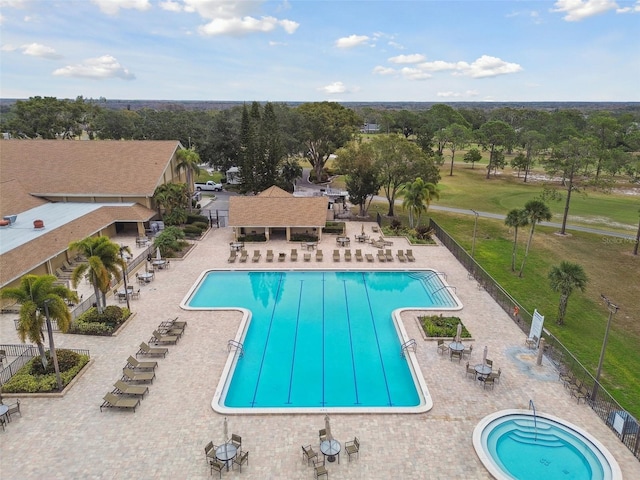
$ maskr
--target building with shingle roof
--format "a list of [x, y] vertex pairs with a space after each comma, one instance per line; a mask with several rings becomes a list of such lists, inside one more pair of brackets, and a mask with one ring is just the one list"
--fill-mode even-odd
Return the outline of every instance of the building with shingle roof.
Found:
[[[166, 183], [184, 183], [184, 175], [176, 169], [177, 161], [176, 152], [183, 147], [178, 141], [92, 141], [50, 140], [1, 140], [0, 145], [0, 217], [12, 219], [11, 225], [0, 227], [0, 287], [13, 283], [26, 274], [53, 274], [66, 261], [71, 260], [67, 248], [70, 243], [92, 235], [113, 236], [117, 233], [129, 232], [133, 235], [144, 234], [151, 220], [157, 217], [153, 194], [157, 186]], [[33, 228], [36, 220], [42, 221], [45, 228]]]

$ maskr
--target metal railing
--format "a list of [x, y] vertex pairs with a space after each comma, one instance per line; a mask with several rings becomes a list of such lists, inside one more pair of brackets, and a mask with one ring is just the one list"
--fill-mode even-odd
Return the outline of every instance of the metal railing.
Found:
[[[544, 328], [541, 336], [545, 339], [544, 354], [553, 363], [560, 373], [571, 371], [587, 388], [589, 392], [593, 392], [585, 401], [593, 410], [615, 433], [636, 458], [640, 459], [640, 424], [630, 413], [625, 410], [577, 359], [553, 334]], [[435, 222], [431, 220], [430, 224], [439, 240], [469, 272], [469, 278], [477, 281], [478, 287], [487, 291], [491, 296], [512, 319], [525, 334], [529, 332], [533, 315], [529, 312], [514, 298], [487, 272], [473, 259], [469, 253]]]

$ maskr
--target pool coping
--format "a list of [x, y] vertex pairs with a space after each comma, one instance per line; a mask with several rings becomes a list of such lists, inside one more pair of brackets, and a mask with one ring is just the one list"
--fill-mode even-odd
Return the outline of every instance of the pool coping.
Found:
[[[279, 407], [258, 408], [227, 407], [221, 403], [227, 392], [231, 378], [230, 373], [234, 370], [239, 357], [239, 349], [229, 346], [229, 353], [211, 402], [212, 409], [218, 413], [228, 415], [255, 414], [299, 414], [324, 413], [379, 414], [412, 414], [425, 413], [433, 408], [433, 401], [419, 364], [416, 352], [409, 349], [404, 350], [408, 360], [408, 364], [420, 401], [417, 406], [391, 407]], [[242, 317], [233, 341], [242, 344], [250, 325], [252, 314], [250, 310], [242, 307], [191, 307], [187, 303], [205, 276], [211, 272], [222, 272], [235, 271], [250, 272], [254, 271], [265, 272], [263, 270], [207, 269], [201, 273], [186, 294], [180, 304], [181, 309], [194, 311], [236, 311], [241, 313]], [[455, 311], [463, 309], [463, 304], [454, 292], [448, 291], [456, 303], [456, 307], [401, 307], [391, 312], [391, 317], [402, 347], [410, 339], [403, 324], [401, 314], [405, 311]], [[416, 268], [414, 269], [380, 270], [366, 270], [366, 272], [402, 272], [413, 271], [420, 272], [431, 271], [435, 273], [440, 273], [432, 269]], [[324, 268], [321, 271], [341, 272], [345, 270]], [[445, 279], [440, 276], [440, 280], [446, 287], [450, 287]], [[310, 271], [306, 269], [286, 269], [287, 271]], [[285, 269], [274, 269], [265, 271], [285, 271]]]
[[[505, 473], [503, 469], [499, 467], [492, 457], [488, 454], [483, 437], [484, 432], [489, 424], [500, 418], [515, 415], [522, 415], [533, 417], [531, 410], [517, 409], [507, 409], [492, 413], [483, 418], [476, 426], [473, 431], [472, 440], [475, 451], [480, 461], [494, 478], [498, 480], [513, 480], [513, 477]], [[607, 448], [598, 440], [592, 435], [585, 430], [565, 420], [550, 414], [544, 413], [536, 412], [536, 417], [550, 420], [569, 430], [576, 432], [593, 445], [606, 460], [611, 468], [611, 477], [605, 477], [605, 480], [623, 480], [621, 468], [615, 458]]]

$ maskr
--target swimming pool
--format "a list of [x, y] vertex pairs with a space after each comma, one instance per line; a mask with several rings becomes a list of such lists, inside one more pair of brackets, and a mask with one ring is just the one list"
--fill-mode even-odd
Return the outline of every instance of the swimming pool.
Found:
[[228, 360], [213, 401], [214, 409], [228, 413], [287, 413], [317, 411], [425, 411], [431, 408], [432, 402], [413, 351], [408, 350], [401, 356], [401, 345], [409, 339], [399, 318], [401, 309], [460, 309], [460, 303], [438, 273], [431, 271], [380, 272], [306, 271], [205, 271], [180, 306], [189, 309], [240, 309], [246, 314], [234, 340], [242, 345], [242, 352], [234, 350]]
[[609, 451], [599, 442], [585, 431], [576, 426], [550, 415], [538, 413], [534, 416], [529, 410], [505, 410], [485, 417], [474, 430], [473, 441], [477, 453], [484, 465], [495, 478], [500, 479], [537, 480], [542, 478], [546, 480], [572, 479], [599, 480], [620, 480], [622, 476], [619, 466]]

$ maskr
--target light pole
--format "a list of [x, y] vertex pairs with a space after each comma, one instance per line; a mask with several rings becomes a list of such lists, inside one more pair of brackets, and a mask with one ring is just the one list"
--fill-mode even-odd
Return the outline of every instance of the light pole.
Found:
[[479, 214], [476, 210], [471, 209], [475, 216], [474, 227], [473, 233], [472, 248], [471, 254], [472, 258], [474, 258], [475, 248], [476, 237], [478, 218]]
[[124, 260], [124, 253], [123, 253], [126, 248], [126, 247], [121, 246], [120, 249], [120, 254], [122, 262], [123, 279], [125, 291], [125, 296], [126, 300], [127, 308], [130, 311], [129, 293], [127, 283], [127, 277], [126, 264]]
[[604, 337], [601, 351], [592, 394], [591, 399], [595, 402], [599, 386], [599, 380], [602, 368], [608, 337], [611, 324], [613, 316], [619, 308], [619, 306], [611, 302], [605, 295], [601, 294], [601, 297], [607, 305], [609, 312], [609, 314]]
[[53, 360], [57, 383], [58, 390], [62, 392], [63, 388], [59, 368], [57, 356], [54, 344], [52, 327], [49, 314], [48, 305], [51, 299], [44, 299], [44, 305], [45, 313], [47, 329], [48, 333], [50, 350], [51, 357]]

